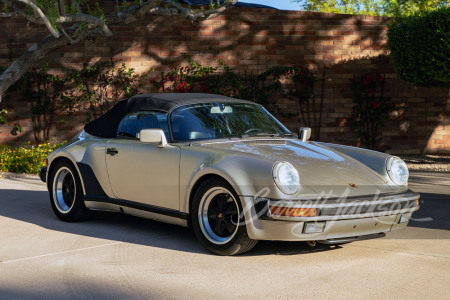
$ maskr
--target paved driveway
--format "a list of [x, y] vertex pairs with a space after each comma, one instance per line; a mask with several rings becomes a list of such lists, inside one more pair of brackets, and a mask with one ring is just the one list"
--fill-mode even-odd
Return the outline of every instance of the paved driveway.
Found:
[[101, 212], [95, 220], [79, 223], [63, 223], [56, 218], [51, 210], [45, 185], [36, 178], [22, 179], [0, 179], [0, 299], [40, 299], [61, 298], [80, 299], [84, 298], [103, 299], [233, 299], [237, 298], [252, 299], [347, 298], [428, 299], [449, 299], [450, 265], [450, 175], [435, 173], [412, 173], [411, 188], [422, 193], [424, 202], [407, 229], [387, 234], [387, 238], [357, 242], [339, 247], [319, 246], [313, 249], [301, 242], [260, 242], [254, 250], [245, 255], [233, 257], [220, 257], [209, 254], [197, 243], [192, 233], [187, 229], [124, 215]]

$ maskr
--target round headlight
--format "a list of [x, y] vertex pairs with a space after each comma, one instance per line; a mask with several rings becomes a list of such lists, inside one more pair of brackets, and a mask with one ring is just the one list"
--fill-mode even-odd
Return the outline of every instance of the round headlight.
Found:
[[293, 166], [293, 165], [287, 162], [277, 162], [273, 168], [273, 177], [276, 184], [279, 189], [284, 193], [290, 195], [295, 194], [299, 190], [300, 184], [300, 179], [299, 175], [297, 171]]
[[398, 184], [399, 185], [404, 185], [407, 183], [409, 176], [409, 172], [407, 167], [404, 161], [397, 157], [393, 156], [392, 156], [388, 158], [388, 159], [386, 167], [387, 167], [387, 172], [394, 183]]

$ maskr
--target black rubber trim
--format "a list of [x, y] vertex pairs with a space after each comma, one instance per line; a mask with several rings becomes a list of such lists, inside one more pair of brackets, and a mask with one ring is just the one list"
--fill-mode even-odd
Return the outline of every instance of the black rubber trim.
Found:
[[[382, 199], [383, 197], [394, 196], [399, 196], [410, 197], [414, 196], [415, 197], [420, 198], [420, 194], [408, 189], [408, 190], [400, 192], [392, 192], [382, 193], [378, 195], [378, 199]], [[346, 203], [345, 201], [343, 202], [341, 197], [332, 197], [334, 198], [329, 198], [323, 199], [325, 198], [305, 199], [284, 199], [270, 198], [271, 201], [310, 201], [314, 200], [317, 201], [321, 201], [325, 200], [328, 202], [336, 201], [340, 201], [340, 203]], [[373, 200], [374, 195], [370, 195], [348, 196], [345, 199], [350, 201], [353, 200], [369, 201]], [[252, 197], [254, 196], [249, 196], [241, 195], [244, 197]]]
[[271, 220], [271, 218], [269, 216], [269, 201], [272, 199], [264, 198], [258, 198], [254, 199], [254, 204], [255, 210], [259, 219], [264, 220]]
[[[392, 208], [386, 208], [382, 206], [380, 207], [379, 203], [373, 203], [375, 204], [361, 205], [357, 203], [353, 206], [342, 207], [326, 208], [320, 208], [320, 215], [318, 212], [317, 216], [330, 216], [347, 215], [358, 214], [376, 213], [392, 211]], [[395, 209], [396, 210], [414, 209], [417, 207], [417, 203], [415, 199], [411, 200], [405, 200], [407, 201], [396, 200], [395, 204], [401, 207], [396, 206]], [[357, 208], [357, 212], [354, 211], [355, 208]]]
[[375, 234], [360, 236], [345, 238], [341, 238], [325, 240], [319, 240], [316, 242], [323, 244], [332, 245], [349, 243], [351, 242], [379, 238], [384, 237], [387, 235], [384, 233], [379, 233]]
[[41, 181], [46, 182], [47, 167], [42, 167], [38, 172], [39, 178], [40, 176]]
[[77, 162], [77, 165], [80, 171], [83, 183], [84, 183], [85, 193], [89, 195], [96, 195], [102, 197], [108, 197], [101, 186], [94, 173], [92, 169], [89, 165], [79, 162]]
[[149, 212], [181, 219], [186, 220], [188, 219], [188, 214], [177, 211], [172, 209], [164, 208], [156, 206], [133, 202], [131, 201], [119, 199], [115, 199], [107, 197], [103, 197], [86, 195], [87, 196], [83, 196], [83, 200], [86, 201], [108, 203], [112, 204], [141, 210]]

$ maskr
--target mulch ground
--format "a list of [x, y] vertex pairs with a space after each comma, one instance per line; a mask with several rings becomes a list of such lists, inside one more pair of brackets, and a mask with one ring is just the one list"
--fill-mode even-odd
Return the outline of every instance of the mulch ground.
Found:
[[399, 157], [401, 157], [406, 163], [409, 169], [409, 170], [424, 171], [429, 171], [446, 172], [450, 173], [450, 155], [403, 155]]

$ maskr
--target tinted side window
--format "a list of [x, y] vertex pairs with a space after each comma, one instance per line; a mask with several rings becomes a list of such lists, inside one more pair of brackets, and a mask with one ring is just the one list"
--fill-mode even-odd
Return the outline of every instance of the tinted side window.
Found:
[[116, 136], [120, 138], [139, 138], [139, 134], [142, 129], [163, 129], [168, 138], [167, 114], [161, 112], [145, 111], [139, 111], [130, 113], [123, 118], [118, 127], [117, 131]]

